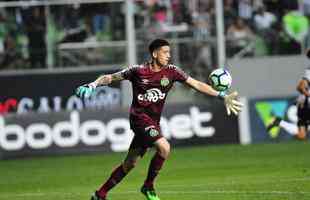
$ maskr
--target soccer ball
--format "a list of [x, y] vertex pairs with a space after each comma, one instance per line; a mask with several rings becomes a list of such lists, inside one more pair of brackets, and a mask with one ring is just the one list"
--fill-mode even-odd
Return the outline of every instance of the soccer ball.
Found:
[[224, 91], [228, 90], [231, 86], [232, 80], [232, 78], [229, 72], [225, 69], [220, 68], [212, 71], [209, 76], [209, 81], [211, 85], [215, 90], [220, 91]]

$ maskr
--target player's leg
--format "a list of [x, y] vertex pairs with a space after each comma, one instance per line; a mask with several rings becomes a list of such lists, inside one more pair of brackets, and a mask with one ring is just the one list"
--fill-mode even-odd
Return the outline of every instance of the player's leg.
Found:
[[306, 138], [307, 130], [307, 126], [309, 122], [308, 117], [309, 119], [310, 113], [309, 108], [305, 107], [300, 107], [299, 105], [297, 112], [298, 119], [297, 126], [288, 122], [286, 122], [282, 120], [281, 121], [279, 125], [279, 126], [283, 128], [289, 133], [294, 136], [298, 139], [301, 140], [305, 140]]
[[271, 133], [272, 133], [273, 128], [278, 127], [282, 128], [283, 129], [288, 133], [293, 136], [296, 136], [298, 133], [298, 126], [295, 124], [284, 120], [278, 117], [276, 117], [271, 120], [271, 121], [266, 127], [268, 132]]
[[300, 104], [297, 105], [298, 126], [294, 124], [283, 120], [282, 118], [278, 117], [274, 117], [267, 126], [267, 130], [272, 136], [275, 127], [279, 127], [282, 128], [291, 135], [296, 136], [298, 133], [298, 127], [302, 124], [304, 124], [304, 119], [306, 115], [306, 110], [304, 106]]
[[274, 127], [280, 127], [282, 128], [291, 135], [296, 137], [297, 139], [304, 140], [306, 139], [307, 129], [307, 125], [309, 124], [310, 120], [308, 119], [310, 115], [310, 111], [309, 108], [305, 107], [298, 106], [298, 107], [297, 111], [298, 121], [297, 125], [286, 121], [278, 117], [276, 117], [268, 124], [267, 129], [270, 133]]
[[165, 161], [168, 157], [170, 152], [170, 145], [168, 141], [163, 137], [159, 139], [154, 143], [154, 144], [156, 148], [156, 152], [153, 157], [150, 164], [147, 177], [145, 181], [144, 185], [148, 187], [153, 187], [154, 181], [159, 172], [163, 165]]
[[298, 126], [298, 132], [296, 136], [297, 139], [301, 140], [305, 140], [306, 138], [307, 129], [306, 126]]
[[168, 157], [170, 153], [170, 145], [168, 141], [163, 137], [160, 138], [154, 142], [154, 144], [156, 148], [156, 152], [153, 157], [150, 163], [146, 180], [145, 180], [144, 184], [141, 189], [141, 192], [145, 195], [148, 200], [159, 200], [159, 199], [155, 192], [154, 187], [154, 182], [165, 161]]
[[282, 120], [281, 120], [279, 124], [279, 127], [283, 128], [286, 132], [293, 136], [296, 136], [298, 133], [298, 126], [296, 124]]
[[96, 191], [91, 200], [97, 200], [96, 197], [100, 200], [102, 199], [106, 199], [107, 193], [121, 181], [135, 166], [140, 156], [144, 154], [145, 150], [146, 149], [138, 148], [130, 148], [126, 157], [124, 161], [116, 168], [114, 170], [108, 180], [102, 185], [98, 191]]
[[298, 118], [298, 131], [296, 137], [296, 138], [300, 140], [304, 140], [306, 139], [307, 127], [309, 123], [309, 121], [308, 119], [310, 115], [310, 109], [306, 107], [302, 107], [298, 108], [298, 114], [297, 112]]
[[273, 117], [267, 125], [266, 127], [267, 131], [271, 136], [272, 138], [274, 134], [273, 135], [274, 128], [279, 127], [280, 121], [281, 123], [282, 118], [278, 117]]

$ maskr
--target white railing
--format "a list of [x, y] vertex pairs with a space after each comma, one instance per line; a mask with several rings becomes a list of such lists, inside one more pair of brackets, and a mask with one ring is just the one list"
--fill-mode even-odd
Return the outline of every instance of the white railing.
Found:
[[0, 2], [0, 7], [22, 7], [41, 6], [62, 5], [79, 4], [83, 4], [102, 3], [108, 3], [123, 2], [126, 0], [44, 0], [40, 1], [36, 0], [32, 0], [28, 1], [14, 1]]

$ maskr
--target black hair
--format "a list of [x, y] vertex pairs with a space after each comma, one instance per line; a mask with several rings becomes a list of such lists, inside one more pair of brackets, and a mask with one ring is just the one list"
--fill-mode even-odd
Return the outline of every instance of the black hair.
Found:
[[152, 57], [153, 52], [157, 49], [163, 46], [170, 46], [169, 42], [167, 40], [163, 39], [156, 39], [152, 41], [149, 45], [149, 52], [151, 55]]

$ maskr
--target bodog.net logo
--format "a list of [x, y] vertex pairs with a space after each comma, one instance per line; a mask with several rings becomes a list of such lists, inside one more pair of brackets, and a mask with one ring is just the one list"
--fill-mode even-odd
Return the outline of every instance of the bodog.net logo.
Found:
[[[279, 117], [283, 119], [286, 118], [290, 121], [296, 122], [297, 118], [296, 113], [296, 105], [292, 104], [290, 104], [289, 100], [271, 100], [269, 101], [259, 101], [255, 103], [255, 108], [265, 127], [266, 127], [273, 121], [275, 117]], [[274, 127], [276, 128], [271, 129], [269, 133], [270, 137], [274, 138], [278, 137], [279, 131], [280, 133], [280, 128], [278, 127]]]

